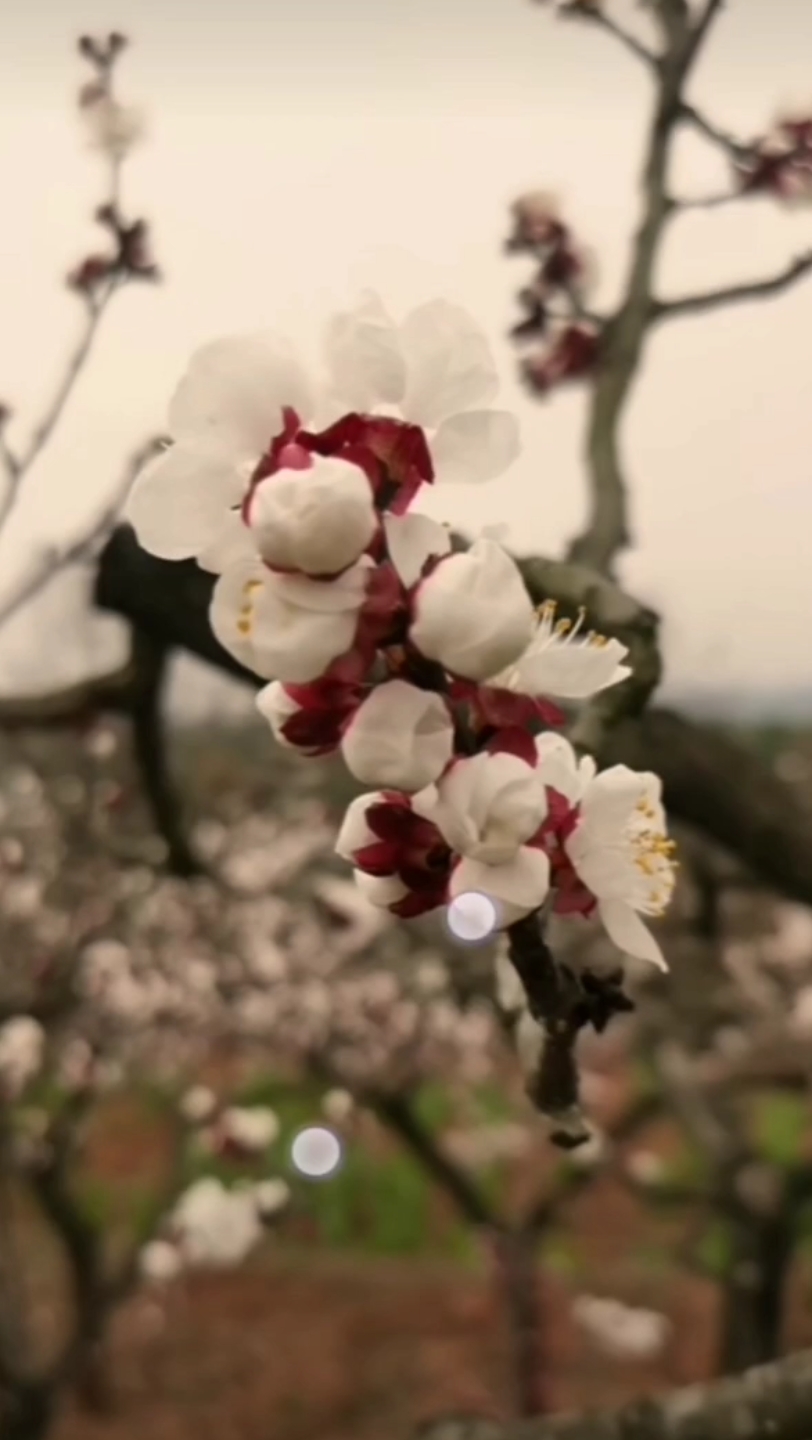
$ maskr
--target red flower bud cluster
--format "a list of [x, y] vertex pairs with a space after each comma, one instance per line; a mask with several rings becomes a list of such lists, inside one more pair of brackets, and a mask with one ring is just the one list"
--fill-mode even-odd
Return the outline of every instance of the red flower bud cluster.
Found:
[[570, 228], [560, 217], [556, 200], [545, 192], [533, 192], [519, 198], [512, 207], [513, 228], [507, 242], [508, 252], [532, 255], [537, 264], [535, 276], [516, 296], [525, 316], [510, 331], [515, 341], [544, 341], [543, 348], [524, 358], [521, 367], [523, 379], [535, 393], [544, 393], [564, 380], [581, 378], [592, 371], [598, 356], [600, 335], [598, 329], [580, 318], [580, 299], [590, 281], [590, 257], [576, 241]]
[[754, 145], [749, 156], [735, 162], [735, 177], [741, 192], [747, 194], [767, 193], [789, 202], [812, 198], [812, 117], [780, 119], [772, 132]]
[[141, 219], [128, 224], [124, 221], [115, 205], [107, 204], [98, 209], [95, 217], [98, 223], [109, 232], [113, 245], [108, 253], [92, 253], [69, 272], [66, 283], [68, 287], [88, 297], [94, 297], [101, 286], [114, 279], [125, 279], [156, 282], [160, 279], [160, 272], [151, 255], [148, 223]]

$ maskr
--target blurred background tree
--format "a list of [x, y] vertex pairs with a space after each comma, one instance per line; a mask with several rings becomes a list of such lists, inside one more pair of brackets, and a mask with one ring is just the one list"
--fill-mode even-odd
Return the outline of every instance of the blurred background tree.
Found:
[[[157, 1333], [171, 1349], [193, 1336], [176, 1296], [212, 1296], [212, 1323], [232, 1291], [202, 1291], [196, 1269], [254, 1261], [265, 1345], [255, 1354], [258, 1374], [294, 1322], [280, 1295], [319, 1298], [311, 1279], [336, 1251], [353, 1257], [340, 1283], [364, 1296], [366, 1273], [398, 1295], [391, 1256], [422, 1266], [415, 1339], [430, 1325], [432, 1266], [441, 1266], [443, 1289], [468, 1297], [468, 1358], [447, 1356], [460, 1315], [443, 1313], [439, 1355], [416, 1369], [417, 1402], [385, 1373], [355, 1393], [336, 1386], [306, 1413], [283, 1385], [243, 1412], [243, 1434], [265, 1433], [270, 1405], [277, 1435], [371, 1436], [452, 1404], [532, 1415], [588, 1400], [598, 1404], [772, 1360], [812, 1340], [803, 1310], [812, 1190], [807, 1061], [812, 957], [808, 736], [804, 733], [711, 727], [648, 703], [661, 675], [657, 614], [618, 588], [613, 572], [630, 530], [619, 427], [654, 325], [780, 292], [812, 268], [807, 254], [768, 278], [662, 302], [652, 287], [660, 244], [683, 210], [750, 204], [758, 192], [796, 201], [808, 188], [811, 125], [797, 114], [756, 140], [736, 141], [687, 101], [685, 86], [720, 6], [655, 0], [627, 31], [610, 3], [563, 5], [564, 17], [608, 31], [652, 75], [656, 92], [627, 287], [613, 311], [592, 310], [589, 253], [546, 193], [519, 198], [509, 248], [533, 261], [521, 299], [522, 374], [534, 395], [577, 380], [588, 393], [586, 521], [565, 559], [523, 561], [531, 592], [625, 640], [636, 664], [633, 681], [575, 718], [576, 735], [605, 758], [659, 771], [682, 845], [683, 881], [666, 936], [672, 976], [640, 987], [636, 1012], [579, 1046], [585, 1144], [558, 1156], [522, 1093], [522, 1069], [537, 1040], [519, 999], [495, 988], [492, 949], [461, 949], [437, 926], [391, 927], [361, 904], [331, 851], [334, 823], [350, 787], [331, 762], [299, 764], [248, 725], [174, 731], [169, 762], [162, 700], [169, 662], [181, 648], [253, 685], [210, 636], [206, 614], [210, 579], [192, 565], [170, 566], [142, 554], [127, 529], [111, 530], [117, 497], [89, 530], [58, 551], [43, 550], [0, 614], [18, 614], [56, 567], [95, 555], [96, 602], [126, 620], [131, 640], [126, 664], [61, 691], [3, 699], [0, 1046], [3, 1228], [0, 1243], [0, 1374], [4, 1437], [45, 1435], [70, 1395], [62, 1434], [84, 1434], [80, 1403], [116, 1435], [139, 1419], [115, 1382], [128, 1348], [144, 1356]], [[68, 280], [84, 310], [80, 341], [27, 447], [4, 425], [4, 520], [24, 498], [23, 483], [60, 420], [109, 302], [125, 282], [156, 278], [145, 224], [123, 218], [120, 168], [140, 126], [112, 89], [123, 37], [79, 44], [92, 76], [80, 94], [81, 114], [103, 156], [110, 188], [98, 215], [110, 249], [84, 258]], [[699, 131], [730, 163], [731, 183], [706, 197], [678, 199], [670, 193], [669, 148], [683, 126]], [[293, 1138], [308, 1123], [330, 1125], [344, 1143], [343, 1166], [323, 1185], [298, 1175], [288, 1159]], [[614, 964], [588, 928], [571, 944], [573, 963]], [[499, 1278], [500, 1312], [483, 1300], [482, 1269]], [[247, 1323], [235, 1314], [229, 1344], [241, 1351]], [[276, 1232], [270, 1261], [260, 1243], [268, 1214]], [[116, 1341], [112, 1317], [131, 1317]]]

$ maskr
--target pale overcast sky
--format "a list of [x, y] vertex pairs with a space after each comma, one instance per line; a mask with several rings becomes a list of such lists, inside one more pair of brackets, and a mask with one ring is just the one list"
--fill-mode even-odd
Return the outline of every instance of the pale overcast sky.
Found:
[[[31, 0], [0, 15], [0, 392], [26, 420], [52, 380], [79, 317], [58, 278], [92, 241], [86, 215], [98, 192], [98, 162], [87, 151], [72, 109], [82, 68], [71, 50], [77, 32], [124, 29], [136, 43], [121, 68], [120, 95], [147, 108], [151, 133], [124, 177], [126, 204], [152, 219], [166, 285], [129, 291], [115, 307], [66, 423], [44, 458], [26, 511], [0, 554], [0, 572], [9, 581], [30, 537], [55, 535], [103, 493], [127, 452], [162, 425], [166, 400], [192, 348], [219, 333], [270, 325], [309, 337], [324, 314], [370, 285], [396, 310], [441, 293], [469, 307], [488, 330], [505, 373], [505, 397], [522, 414], [525, 453], [509, 475], [488, 487], [452, 492], [446, 515], [468, 524], [507, 521], [518, 548], [556, 553], [580, 522], [584, 494], [580, 447], [585, 401], [577, 390], [534, 404], [518, 388], [506, 332], [526, 263], [500, 254], [509, 201], [527, 188], [558, 188], [581, 237], [599, 251], [602, 279], [596, 303], [612, 301], [625, 263], [649, 92], [646, 77], [607, 37], [556, 19], [529, 0], [165, 0]], [[768, 687], [812, 680], [808, 630], [812, 611], [810, 434], [812, 280], [782, 298], [664, 327], [651, 345], [624, 433], [636, 540], [622, 572], [631, 589], [664, 609], [669, 681]], [[812, 5], [806, 0], [730, 0], [696, 79], [694, 94], [723, 124], [752, 134], [769, 121], [778, 103], [812, 101]], [[788, 215], [761, 201], [726, 212], [694, 215], [673, 227], [660, 287], [673, 292], [768, 274], [812, 242], [812, 210]], [[0, 684], [49, 681], [74, 665], [62, 621], [58, 646], [34, 651], [19, 627], [0, 650]], [[725, 170], [712, 151], [687, 136], [678, 156], [678, 179], [696, 193], [718, 187]], [[51, 628], [70, 606], [65, 597], [38, 612]], [[103, 664], [102, 639], [84, 643], [85, 664]], [[632, 0], [614, 0], [617, 14], [640, 19]]]

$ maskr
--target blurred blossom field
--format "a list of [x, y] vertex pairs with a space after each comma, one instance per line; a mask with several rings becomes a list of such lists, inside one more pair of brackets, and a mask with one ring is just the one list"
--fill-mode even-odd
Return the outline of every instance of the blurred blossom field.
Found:
[[[109, 1264], [139, 1253], [143, 1281], [113, 1317], [101, 1390], [80, 1387], [56, 1427], [60, 1439], [234, 1435], [241, 1440], [381, 1440], [445, 1409], [504, 1414], [511, 1386], [508, 1328], [499, 1297], [494, 1242], [467, 1222], [421, 1162], [363, 1098], [408, 1091], [418, 1122], [500, 1213], [512, 1214], [563, 1184], [570, 1198], [536, 1242], [539, 1357], [555, 1407], [606, 1403], [713, 1374], [729, 1240], [721, 1223], [667, 1194], [701, 1179], [703, 1162], [667, 1114], [655, 1116], [617, 1156], [601, 1137], [645, 1078], [645, 1063], [622, 1024], [584, 1048], [583, 1090], [599, 1126], [596, 1142], [569, 1157], [549, 1147], [483, 997], [492, 985], [492, 947], [456, 945], [438, 920], [401, 925], [359, 903], [332, 852], [336, 816], [352, 791], [337, 765], [301, 761], [272, 745], [260, 727], [207, 725], [173, 731], [169, 748], [191, 835], [213, 878], [168, 878], [122, 728], [101, 722], [91, 730], [7, 733], [0, 754], [3, 985], [0, 1006], [40, 1003], [66, 983], [78, 991], [46, 1042], [53, 1052], [20, 1087], [14, 1136], [33, 1155], [51, 1123], [97, 1068], [71, 1184], [82, 1216], [101, 1235]], [[55, 1347], [69, 1300], [64, 1268], [36, 1209], [22, 1189], [6, 1197], [5, 1232], [20, 1257], [36, 1352]], [[730, 964], [746, 972], [756, 935], [770, 963], [802, 969], [812, 963], [808, 912], [747, 895], [730, 918]], [[812, 1153], [812, 1131], [804, 1098], [765, 1088], [750, 1102], [750, 1127], [767, 1163], [779, 1170]], [[177, 1196], [217, 1182], [231, 1195], [256, 1195], [258, 1210], [234, 1212], [204, 1265], [182, 1263]], [[785, 1330], [792, 1345], [811, 1343], [812, 1210], [791, 1277]], [[326, 1178], [308, 1179], [291, 1162], [292, 1141], [307, 1126], [326, 1126], [341, 1142], [341, 1164]], [[777, 767], [802, 775], [812, 744], [776, 731], [750, 736]], [[671, 923], [670, 947], [689, 947], [685, 896]], [[810, 990], [799, 982], [795, 1004], [798, 1035], [807, 1034]], [[0, 1049], [0, 1070], [22, 1062], [22, 1035], [16, 1051]], [[168, 1193], [177, 1209], [162, 1219]]]

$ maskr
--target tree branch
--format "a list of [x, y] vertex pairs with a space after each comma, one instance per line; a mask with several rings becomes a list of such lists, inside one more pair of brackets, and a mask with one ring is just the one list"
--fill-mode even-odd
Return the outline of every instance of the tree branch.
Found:
[[653, 322], [689, 314], [698, 314], [736, 303], [765, 298], [779, 294], [812, 271], [812, 250], [799, 256], [777, 275], [761, 281], [755, 281], [718, 289], [701, 294], [679, 298], [669, 301], [652, 300], [650, 314]]
[[595, 8], [574, 5], [563, 12], [566, 18], [579, 19], [592, 24], [614, 37], [626, 50], [650, 69], [656, 70], [658, 63], [658, 56], [600, 7]]
[[670, 210], [665, 186], [674, 133], [679, 120], [682, 94], [694, 57], [693, 37], [683, 6], [669, 4], [656, 10], [664, 33], [665, 48], [657, 64], [657, 93], [642, 179], [644, 196], [642, 219], [633, 244], [631, 265], [623, 300], [605, 327], [592, 394], [586, 441], [590, 493], [587, 523], [570, 545], [567, 558], [610, 576], [616, 555], [629, 544], [626, 491], [619, 452], [619, 421], [641, 360], [650, 314], [652, 278], [660, 241]]
[[20, 455], [11, 458], [13, 483], [9, 487], [0, 510], [0, 527], [4, 524], [16, 499], [21, 481], [32, 466], [54, 432], [86, 363], [101, 320], [113, 295], [122, 282], [123, 276], [113, 275], [107, 285], [98, 294], [85, 297], [85, 317], [78, 341], [66, 365], [65, 370], [52, 397], [35, 429], [28, 445]]
[[473, 1226], [500, 1233], [504, 1228], [499, 1217], [492, 1208], [481, 1190], [462, 1167], [455, 1164], [436, 1142], [426, 1127], [422, 1125], [408, 1099], [402, 1095], [364, 1095], [364, 1101], [384, 1125], [392, 1131], [417, 1157], [425, 1169], [445, 1193], [449, 1195], [463, 1215]]
[[134, 453], [128, 462], [118, 486], [88, 530], [79, 537], [62, 548], [56, 547], [42, 553], [35, 561], [31, 576], [0, 604], [0, 629], [5, 624], [39, 593], [61, 570], [84, 563], [92, 557], [100, 543], [106, 539], [119, 517], [119, 512], [136, 476], [146, 462], [163, 444], [162, 440], [152, 439]]
[[812, 1352], [807, 1351], [726, 1379], [679, 1389], [657, 1399], [636, 1402], [613, 1413], [540, 1419], [522, 1424], [502, 1426], [474, 1418], [441, 1420], [419, 1430], [420, 1440], [732, 1440], [733, 1435], [745, 1440], [808, 1440], [812, 1432]]

